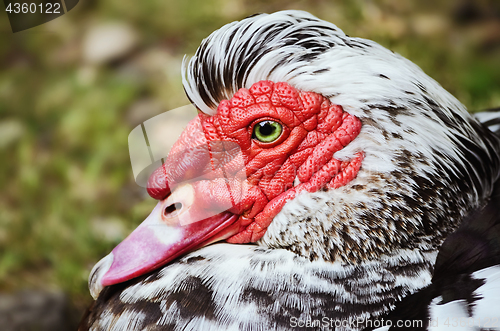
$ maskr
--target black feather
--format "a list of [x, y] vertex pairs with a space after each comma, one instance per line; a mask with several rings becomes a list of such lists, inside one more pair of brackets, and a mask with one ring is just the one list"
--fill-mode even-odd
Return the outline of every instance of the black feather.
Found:
[[500, 264], [500, 180], [495, 183], [493, 194], [485, 206], [469, 214], [458, 229], [448, 237], [443, 244], [438, 255], [431, 285], [403, 299], [392, 312], [383, 317], [385, 321], [390, 320], [393, 326], [390, 330], [408, 329], [396, 327], [398, 321], [422, 321], [412, 330], [426, 330], [429, 323], [431, 323], [428, 309], [432, 300], [438, 296], [442, 297], [442, 304], [457, 300], [463, 300], [467, 302], [470, 315], [473, 304], [478, 298], [474, 296], [474, 291], [484, 283], [484, 281], [472, 278], [470, 274], [481, 269]]

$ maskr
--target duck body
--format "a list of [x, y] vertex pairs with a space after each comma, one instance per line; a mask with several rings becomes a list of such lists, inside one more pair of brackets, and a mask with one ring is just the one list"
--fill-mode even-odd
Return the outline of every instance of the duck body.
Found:
[[[283, 249], [271, 249], [259, 246], [219, 243], [199, 249], [152, 273], [104, 289], [82, 322], [81, 330], [337, 330], [390, 329], [386, 326], [404, 325], [413, 330], [426, 330], [463, 325], [492, 330], [499, 329], [498, 299], [500, 295], [500, 261], [498, 244], [488, 238], [499, 238], [500, 221], [498, 210], [500, 195], [496, 194], [488, 206], [467, 219], [455, 234], [458, 240], [450, 238], [443, 246], [437, 276], [433, 276], [438, 250], [425, 252], [405, 250], [381, 260], [355, 265], [309, 260]], [[474, 241], [462, 239], [461, 233], [489, 243], [477, 250], [476, 242], [472, 247], [465, 245]], [[480, 224], [474, 232], [470, 228], [473, 223]], [[454, 253], [454, 258], [449, 258], [449, 252]]]
[[[446, 321], [441, 316], [491, 318], [491, 329], [495, 329], [494, 318], [500, 319], [498, 298], [500, 251], [500, 136], [469, 114], [463, 105], [409, 61], [370, 40], [348, 37], [336, 26], [304, 12], [288, 11], [253, 16], [227, 25], [208, 37], [185, 67], [184, 84], [187, 95], [201, 112], [186, 128], [163, 165], [152, 174], [147, 191], [160, 202], [143, 224], [93, 268], [88, 284], [96, 301], [83, 318], [80, 330], [324, 330], [398, 329], [398, 321], [419, 320], [412, 328], [424, 330], [436, 326], [429, 321]], [[170, 212], [175, 205], [182, 205], [199, 218], [181, 226], [183, 211]], [[198, 210], [201, 205], [215, 205], [229, 202], [230, 207], [214, 215]], [[234, 153], [211, 142], [233, 143], [238, 152]], [[487, 124], [495, 125], [500, 114], [487, 117]], [[224, 188], [238, 188], [238, 193], [225, 193]], [[244, 174], [243, 178], [225, 176], [229, 173]], [[225, 181], [215, 175], [223, 169]]]
[[[404, 296], [430, 283], [431, 275], [429, 271], [435, 253], [424, 254], [408, 251], [387, 259], [382, 268], [379, 261], [355, 266], [319, 261], [309, 261], [286, 250], [264, 248], [252, 245], [238, 245], [221, 243], [209, 246], [192, 253], [150, 275], [105, 288], [93, 308], [91, 320], [100, 321], [97, 330], [141, 330], [153, 326], [167, 330], [239, 330], [268, 329], [287, 330], [295, 326], [299, 329], [307, 323], [319, 323], [328, 329], [338, 321], [349, 321], [359, 327], [360, 321], [369, 316], [380, 316]], [[395, 260], [399, 269], [398, 273], [393, 272]]]

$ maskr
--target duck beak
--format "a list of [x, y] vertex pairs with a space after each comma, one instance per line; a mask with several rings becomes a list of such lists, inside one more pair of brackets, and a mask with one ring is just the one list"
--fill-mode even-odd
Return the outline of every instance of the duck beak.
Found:
[[[208, 211], [196, 210], [195, 206], [185, 213], [182, 209], [186, 209], [183, 204], [180, 210], [172, 210], [170, 198], [159, 202], [143, 223], [135, 230], [104, 259], [108, 270], [101, 270], [100, 282], [103, 287], [123, 282], [144, 274], [164, 265], [179, 256], [213, 242], [225, 239], [233, 234], [232, 231], [223, 231], [235, 222], [238, 217], [230, 212], [224, 212], [205, 218], [200, 221], [192, 222], [195, 218], [203, 218], [203, 214]], [[188, 184], [180, 189], [182, 194], [192, 191]], [[97, 264], [102, 266], [102, 262]]]
[[[159, 202], [148, 217], [122, 242], [114, 248], [112, 252], [101, 260], [94, 268], [89, 279], [89, 286], [93, 296], [97, 297], [103, 287], [123, 282], [147, 273], [164, 265], [176, 258], [196, 249], [217, 241], [223, 240], [235, 234], [239, 228], [237, 223], [239, 216], [226, 210], [231, 208], [232, 202], [220, 198], [216, 201], [211, 200], [209, 195], [200, 196], [197, 192], [203, 192], [205, 183], [186, 184], [177, 188], [168, 198]], [[225, 182], [212, 183], [214, 189], [228, 192], [227, 197], [231, 198], [231, 188], [234, 192], [240, 188], [227, 187]], [[197, 203], [202, 198], [204, 202]], [[223, 207], [226, 211], [220, 212]]]

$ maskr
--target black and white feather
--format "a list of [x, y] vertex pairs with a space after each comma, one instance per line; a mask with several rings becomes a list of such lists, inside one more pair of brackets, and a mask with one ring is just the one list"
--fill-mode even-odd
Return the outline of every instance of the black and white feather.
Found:
[[[339, 189], [300, 194], [284, 206], [257, 245], [216, 244], [196, 251], [148, 275], [104, 289], [84, 320], [82, 330], [311, 330], [299, 321], [349, 321], [362, 319], [364, 323], [341, 325], [337, 330], [364, 329], [368, 320], [432, 319], [447, 315], [491, 319], [490, 326], [477, 329], [500, 329], [500, 229], [500, 199], [498, 194], [500, 169], [500, 138], [468, 113], [464, 106], [411, 62], [372, 41], [348, 36], [334, 25], [301, 11], [284, 11], [279, 13], [257, 15], [224, 26], [205, 39], [194, 56], [185, 63], [184, 87], [190, 100], [203, 112], [213, 115], [220, 100], [231, 98], [237, 90], [262, 80], [286, 82], [299, 89], [319, 93], [362, 121], [362, 131], [355, 140], [334, 156], [338, 159], [349, 159], [362, 150], [366, 154], [357, 178]], [[498, 111], [489, 117], [478, 115], [479, 120], [490, 123], [494, 131], [500, 117]], [[336, 326], [320, 324], [324, 330], [333, 330]]]

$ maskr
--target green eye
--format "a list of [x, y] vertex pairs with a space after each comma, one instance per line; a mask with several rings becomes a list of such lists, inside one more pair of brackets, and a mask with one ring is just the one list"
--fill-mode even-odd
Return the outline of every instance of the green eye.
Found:
[[268, 121], [263, 121], [256, 124], [253, 129], [253, 133], [252, 137], [264, 143], [269, 143], [274, 141], [279, 138], [282, 132], [282, 125], [278, 122], [267, 120]]

